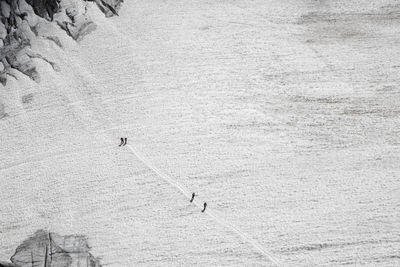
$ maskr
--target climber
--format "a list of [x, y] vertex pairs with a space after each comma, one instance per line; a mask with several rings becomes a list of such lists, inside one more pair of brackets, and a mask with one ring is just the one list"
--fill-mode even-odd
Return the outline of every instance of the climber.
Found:
[[204, 202], [204, 207], [202, 211], [203, 212], [206, 210], [207, 204], [208, 203]]
[[192, 194], [192, 198], [191, 198], [190, 202], [193, 202], [195, 195], [194, 191]]
[[125, 137], [124, 141], [125, 139], [124, 147], [127, 143], [127, 138]]
[[122, 137], [120, 138], [121, 142], [119, 146], [125, 145], [124, 144], [124, 139]]

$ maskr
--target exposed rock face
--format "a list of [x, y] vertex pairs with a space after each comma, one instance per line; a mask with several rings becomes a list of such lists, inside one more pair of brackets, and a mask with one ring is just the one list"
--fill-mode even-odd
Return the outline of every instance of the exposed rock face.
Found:
[[59, 6], [60, 0], [27, 0], [27, 4], [28, 2], [33, 8], [35, 13], [41, 17], [48, 19], [53, 20], [54, 13], [55, 13], [59, 10]]
[[40, 25], [53, 23], [57, 25], [75, 40], [79, 40], [89, 33], [96, 29], [96, 25], [87, 14], [87, 6], [88, 2], [94, 2], [107, 17], [117, 15], [123, 0], [0, 0], [0, 82], [5, 86], [9, 75], [16, 78], [14, 69], [26, 75], [36, 82], [40, 82], [40, 77], [31, 58], [39, 58], [47, 62], [57, 71], [58, 69], [57, 64], [46, 59], [45, 55], [41, 55], [31, 50], [31, 41], [35, 38], [43, 38], [51, 40], [61, 47], [63, 45], [57, 37], [44, 35], [36, 30]]
[[17, 248], [15, 253], [11, 258], [11, 263], [0, 262], [0, 267], [24, 267], [41, 266], [64, 267], [101, 267], [99, 259], [94, 257], [90, 252], [90, 248], [86, 237], [81, 235], [76, 235], [62, 236], [41, 230], [39, 230], [31, 237], [26, 240]]
[[94, 0], [104, 14], [108, 17], [115, 15], [118, 15], [117, 11], [118, 11], [123, 0]]

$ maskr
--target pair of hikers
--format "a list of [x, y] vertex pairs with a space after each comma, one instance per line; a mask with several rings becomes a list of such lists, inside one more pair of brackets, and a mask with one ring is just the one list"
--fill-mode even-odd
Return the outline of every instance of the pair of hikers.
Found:
[[[207, 205], [206, 201], [205, 203], [204, 201], [202, 213], [203, 212], [206, 210]], [[193, 202], [194, 198], [196, 195], [193, 191], [192, 196], [192, 197], [190, 201], [191, 202]]]
[[127, 143], [127, 138], [121, 138], [123, 137], [120, 138], [121, 142], [119, 146], [125, 146]]

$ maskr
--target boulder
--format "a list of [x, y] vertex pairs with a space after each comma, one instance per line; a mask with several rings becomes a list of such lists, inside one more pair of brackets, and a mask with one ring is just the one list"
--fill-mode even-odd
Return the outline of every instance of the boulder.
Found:
[[90, 252], [90, 248], [86, 237], [82, 235], [72, 235], [62, 236], [55, 233], [40, 230], [24, 241], [17, 248], [9, 263], [0, 263], [0, 267], [24, 267], [41, 266], [64, 267], [101, 267], [99, 259], [94, 257]]

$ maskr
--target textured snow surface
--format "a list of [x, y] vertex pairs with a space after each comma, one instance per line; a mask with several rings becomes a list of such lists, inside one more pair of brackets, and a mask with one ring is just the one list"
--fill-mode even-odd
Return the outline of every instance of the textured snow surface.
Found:
[[[84, 234], [90, 239], [93, 254], [102, 256], [102, 262], [113, 266], [274, 266], [269, 258], [256, 249], [256, 242], [284, 266], [338, 266], [343, 265], [400, 266], [400, 56], [400, 5], [388, 0], [377, 1], [221, 0], [139, 0], [125, 2], [119, 17], [107, 19], [93, 6], [89, 11], [100, 27], [77, 45], [66, 39], [64, 51], [50, 42], [48, 47], [35, 47], [61, 66], [61, 72], [57, 73], [44, 63], [37, 61], [44, 80], [38, 85], [21, 76], [0, 89], [0, 259], [7, 260], [21, 241], [38, 229], [46, 229], [63, 234]], [[208, 210], [240, 231], [236, 232], [200, 211], [181, 191], [159, 176], [132, 153], [130, 147], [140, 152], [151, 164], [188, 190], [198, 193], [197, 202], [208, 201]], [[127, 136], [129, 147], [118, 147], [120, 137]], [[243, 233], [254, 241], [243, 239]]]

